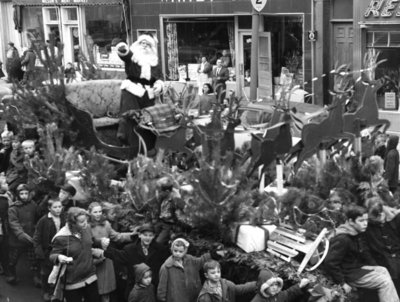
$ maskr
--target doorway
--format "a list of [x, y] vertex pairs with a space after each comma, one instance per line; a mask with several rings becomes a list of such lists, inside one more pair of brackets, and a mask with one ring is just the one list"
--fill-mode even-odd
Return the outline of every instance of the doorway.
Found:
[[65, 26], [63, 27], [64, 35], [64, 54], [65, 64], [70, 63], [71, 63], [76, 67], [74, 68], [78, 68], [79, 58], [79, 30], [78, 26]]
[[238, 60], [239, 72], [237, 77], [238, 87], [238, 95], [243, 96], [247, 99], [251, 98], [250, 97], [250, 81], [251, 53], [251, 40], [252, 38], [251, 31], [243, 31], [239, 33], [239, 43]]
[[353, 60], [353, 23], [349, 22], [342, 22], [333, 24], [333, 44], [332, 42], [333, 59], [331, 63], [331, 67], [334, 67], [336, 63], [339, 66], [343, 64], [352, 64]]

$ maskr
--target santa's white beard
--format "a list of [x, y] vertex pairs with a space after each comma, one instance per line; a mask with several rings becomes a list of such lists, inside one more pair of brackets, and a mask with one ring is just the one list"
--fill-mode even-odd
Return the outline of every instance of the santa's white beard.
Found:
[[132, 44], [131, 49], [132, 53], [133, 53], [132, 57], [132, 61], [136, 63], [140, 66], [141, 66], [141, 73], [140, 78], [150, 80], [151, 76], [151, 67], [157, 66], [158, 65], [158, 61], [157, 50], [153, 48], [147, 47], [148, 48], [144, 48], [138, 43], [136, 42]]

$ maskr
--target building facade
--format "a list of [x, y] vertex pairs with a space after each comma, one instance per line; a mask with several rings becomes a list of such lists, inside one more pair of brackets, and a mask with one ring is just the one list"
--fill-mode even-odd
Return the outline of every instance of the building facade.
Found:
[[[188, 80], [195, 83], [197, 79], [197, 69], [201, 56], [206, 56], [211, 64], [215, 64], [216, 59], [224, 55], [229, 57], [230, 78], [228, 84], [235, 88], [239, 95], [246, 94], [245, 72], [250, 72], [252, 33], [252, 5], [250, 0], [133, 0], [130, 2], [132, 19], [131, 24], [133, 41], [141, 33], [147, 31], [154, 33], [160, 42], [160, 51], [163, 69], [166, 79], [171, 81]], [[262, 97], [272, 97], [275, 89], [279, 83], [282, 67], [288, 68], [296, 84], [311, 93], [311, 79], [313, 74], [312, 53], [313, 42], [309, 42], [307, 37], [312, 24], [311, 11], [312, 1], [274, 0], [268, 0], [264, 8], [260, 13], [259, 32], [258, 85]]]
[[11, 0], [0, 0], [0, 17], [1, 15], [0, 22], [0, 61], [3, 62], [3, 71], [5, 72], [6, 53], [8, 46], [8, 42], [13, 42], [17, 48], [17, 49], [21, 50], [21, 44], [19, 32], [15, 28], [13, 20], [14, 14], [13, 5]]
[[361, 70], [364, 66], [364, 58], [366, 53], [370, 51], [375, 52], [378, 61], [385, 60], [377, 66], [375, 74], [375, 79], [385, 78], [385, 83], [377, 92], [376, 97], [380, 111], [380, 118], [384, 118], [390, 120], [391, 124], [389, 131], [400, 135], [400, 115], [399, 108], [400, 86], [400, 58], [399, 54], [400, 48], [400, 4], [398, 1], [370, 0], [354, 0], [354, 7], [353, 11], [354, 19], [354, 47], [353, 58], [354, 70]]
[[86, 55], [101, 68], [107, 70], [121, 70], [123, 65], [117, 54], [115, 47], [116, 43], [127, 40], [129, 29], [128, 15], [129, 11], [127, 1], [119, 0], [12, 0], [16, 14], [15, 23], [21, 27], [21, 44], [28, 47], [31, 42], [39, 42], [43, 44], [53, 39], [56, 45], [63, 45], [63, 64], [71, 63], [78, 67], [80, 54]]

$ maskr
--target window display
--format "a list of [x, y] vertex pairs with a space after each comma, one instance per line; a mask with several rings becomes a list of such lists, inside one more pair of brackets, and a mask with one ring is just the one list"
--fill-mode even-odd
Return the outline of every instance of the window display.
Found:
[[89, 52], [93, 53], [95, 62], [101, 67], [123, 68], [123, 63], [117, 55], [116, 45], [122, 41], [126, 42], [126, 29], [121, 24], [122, 6], [118, 5], [109, 5], [105, 6], [88, 7], [85, 9], [86, 25], [87, 35], [86, 39]]
[[[193, 18], [187, 19], [168, 20], [165, 27], [166, 61], [167, 78], [170, 80], [179, 80], [179, 70], [186, 68], [188, 71], [188, 75], [197, 76], [197, 72], [189, 72], [198, 68], [192, 67], [200, 64], [202, 56], [206, 56], [209, 63], [215, 65], [218, 58], [222, 57], [228, 68], [234, 66], [234, 60], [235, 56], [234, 51], [234, 22], [233, 18]], [[191, 78], [189, 80], [197, 80]]]
[[378, 65], [375, 74], [375, 79], [379, 79], [384, 78], [384, 84], [377, 92], [378, 108], [386, 110], [399, 110], [400, 76], [400, 59], [398, 55], [400, 44], [400, 31], [367, 31], [367, 49], [373, 49], [380, 53], [377, 61], [384, 60], [387, 60]]
[[271, 33], [272, 68], [273, 77], [280, 77], [282, 67], [286, 67], [293, 76], [294, 83], [303, 86], [303, 18], [298, 16], [269, 16], [264, 18], [264, 31]]
[[43, 16], [41, 7], [23, 7], [23, 17], [24, 15], [23, 24], [24, 30], [27, 34], [22, 36], [23, 45], [29, 45], [29, 41], [44, 41], [44, 36], [42, 24]]

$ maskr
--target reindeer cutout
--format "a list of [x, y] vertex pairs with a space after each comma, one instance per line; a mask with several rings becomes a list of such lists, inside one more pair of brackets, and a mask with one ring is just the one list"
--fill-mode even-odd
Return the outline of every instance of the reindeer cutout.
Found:
[[389, 120], [379, 119], [379, 112], [376, 97], [377, 90], [382, 87], [384, 79], [375, 81], [375, 72], [378, 65], [386, 60], [386, 59], [378, 61], [380, 53], [373, 49], [369, 49], [364, 56], [364, 70], [362, 71], [360, 79], [358, 79], [355, 88], [357, 95], [361, 96], [361, 103], [355, 112], [344, 113], [344, 132], [349, 132], [359, 136], [360, 128], [366, 128], [372, 126], [380, 126], [384, 125], [384, 132], [386, 131], [390, 124]]
[[330, 144], [333, 140], [344, 139], [353, 139], [354, 135], [350, 133], [344, 133], [343, 130], [344, 122], [343, 118], [345, 101], [347, 97], [347, 94], [354, 88], [349, 83], [349, 74], [344, 70], [348, 69], [346, 65], [343, 65], [331, 72], [335, 74], [335, 90], [331, 91], [331, 93], [334, 97], [332, 105], [327, 118], [326, 118], [319, 123], [310, 123], [303, 126], [301, 137], [301, 141], [297, 145], [292, 148], [296, 149], [300, 149], [294, 168], [295, 173], [299, 169], [303, 161], [310, 157], [320, 149], [323, 144]]
[[390, 125], [390, 123], [388, 120], [379, 118], [379, 111], [376, 99], [376, 93], [383, 84], [383, 80], [380, 80], [372, 82], [367, 82], [360, 80], [356, 83], [355, 89], [361, 97], [361, 104], [355, 112], [345, 113], [343, 117], [344, 123], [343, 131], [346, 132], [351, 133], [357, 136], [359, 135], [360, 128], [367, 128], [371, 126], [380, 126], [384, 125], [383, 133], [385, 132]]
[[292, 146], [291, 124], [290, 126], [291, 117], [288, 109], [275, 108], [271, 121], [272, 126], [266, 129], [266, 135], [256, 134], [252, 134], [251, 147], [252, 158], [249, 166], [247, 170], [247, 175], [249, 176], [253, 174], [256, 169], [261, 165], [264, 165], [264, 171], [279, 155], [283, 155], [289, 152]]

